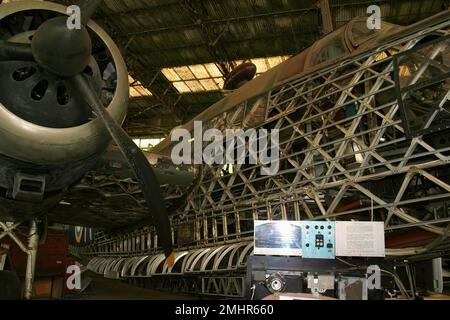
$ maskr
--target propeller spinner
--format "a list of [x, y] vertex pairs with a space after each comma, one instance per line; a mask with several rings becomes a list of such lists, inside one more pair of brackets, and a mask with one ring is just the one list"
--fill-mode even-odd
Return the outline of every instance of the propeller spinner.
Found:
[[82, 72], [88, 65], [92, 52], [92, 43], [88, 31], [84, 25], [79, 29], [67, 29], [67, 18], [63, 17], [58, 17], [46, 21], [39, 27], [34, 35], [31, 46], [33, 56], [37, 63], [43, 68], [59, 76], [68, 77], [74, 76]]

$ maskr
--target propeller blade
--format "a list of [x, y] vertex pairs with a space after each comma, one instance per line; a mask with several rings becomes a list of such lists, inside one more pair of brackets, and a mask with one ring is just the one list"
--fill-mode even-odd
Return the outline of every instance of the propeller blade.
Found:
[[82, 0], [80, 1], [81, 21], [83, 25], [85, 25], [90, 21], [93, 15], [99, 6], [103, 1], [104, 0]]
[[31, 46], [28, 44], [17, 43], [0, 40], [0, 61], [10, 61], [14, 60], [19, 61], [34, 61], [33, 55], [32, 53]]
[[71, 80], [78, 93], [85, 97], [86, 101], [97, 115], [101, 119], [124, 156], [135, 173], [140, 185], [148, 206], [152, 214], [155, 227], [158, 234], [158, 238], [166, 256], [169, 267], [173, 265], [174, 256], [170, 220], [167, 214], [164, 201], [158, 180], [149, 162], [141, 150], [134, 143], [121, 127], [114, 121], [104, 107], [101, 100], [92, 88], [91, 85], [84, 75], [80, 74], [75, 76]]

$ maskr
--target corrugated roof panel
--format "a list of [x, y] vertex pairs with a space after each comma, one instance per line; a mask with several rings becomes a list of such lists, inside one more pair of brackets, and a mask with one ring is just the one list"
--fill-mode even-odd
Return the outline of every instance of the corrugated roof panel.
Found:
[[130, 97], [134, 98], [142, 96], [140, 94], [135, 88], [131, 87], [130, 86], [129, 93]]
[[142, 95], [140, 96], [152, 96], [151, 92], [147, 89], [141, 85], [133, 87], [135, 89]]
[[272, 57], [267, 59], [268, 63], [271, 69], [272, 68], [273, 68], [279, 64], [286, 60], [286, 57], [281, 57], [281, 56], [279, 57]]
[[189, 67], [191, 71], [194, 75], [196, 79], [205, 79], [210, 78], [210, 77], [206, 69], [203, 65], [194, 65]]
[[151, 92], [147, 89], [142, 86], [133, 86], [135, 87], [130, 87], [130, 97], [134, 98], [139, 97], [145, 97], [152, 96]]
[[130, 75], [128, 75], [128, 80], [130, 85], [132, 85], [136, 82], [138, 81], [136, 80]]
[[180, 67], [174, 68], [174, 71], [177, 73], [181, 80], [190, 80], [195, 79], [194, 75], [193, 74], [190, 70], [188, 66], [183, 66], [185, 67]]
[[[215, 64], [209, 63], [210, 64], [199, 65], [195, 65], [172, 68], [166, 68], [162, 69], [162, 72], [168, 80], [172, 83], [179, 93], [213, 91], [219, 91], [223, 88], [224, 82], [224, 77]], [[257, 67], [257, 75], [263, 73], [281, 63], [289, 58], [289, 56], [278, 56], [280, 57], [256, 58], [251, 60]], [[245, 60], [238, 60], [233, 63], [237, 65], [242, 64]]]
[[174, 82], [173, 85], [177, 90], [180, 93], [188, 93], [192, 91], [188, 87], [185, 82]]
[[211, 91], [220, 90], [220, 89], [217, 84], [213, 79], [207, 79], [203, 80], [200, 80], [201, 85], [202, 84], [206, 91]]
[[130, 75], [129, 74], [128, 78], [130, 86], [130, 97], [132, 98], [145, 97], [152, 96], [152, 94], [149, 90], [144, 87], [140, 81], [136, 80]]
[[269, 68], [267, 61], [265, 58], [259, 58], [258, 59], [254, 59], [250, 60], [255, 64], [257, 68], [257, 72], [258, 74], [266, 72]]
[[205, 66], [212, 78], [216, 78], [223, 77], [223, 76], [219, 69], [215, 64], [211, 63], [207, 64], [205, 64]]
[[200, 92], [205, 91], [205, 89], [201, 84], [199, 81], [195, 80], [191, 81], [187, 81], [185, 82], [187, 86], [191, 89], [192, 92]]
[[257, 67], [257, 74], [259, 74], [264, 73], [280, 64], [290, 58], [288, 57], [290, 56], [278, 56], [276, 57], [260, 58], [251, 60]]
[[175, 69], [166, 68], [161, 70], [163, 71], [162, 72], [167, 79], [172, 82], [176, 81], [180, 81], [181, 79], [178, 75], [174, 70]]
[[222, 78], [219, 78], [215, 79], [215, 80], [219, 88], [223, 88], [224, 86], [224, 79]]

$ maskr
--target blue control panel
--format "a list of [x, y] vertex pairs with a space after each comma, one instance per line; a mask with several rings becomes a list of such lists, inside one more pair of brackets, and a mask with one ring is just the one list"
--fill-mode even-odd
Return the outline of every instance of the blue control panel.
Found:
[[335, 222], [304, 221], [302, 224], [302, 254], [303, 258], [310, 259], [335, 259]]

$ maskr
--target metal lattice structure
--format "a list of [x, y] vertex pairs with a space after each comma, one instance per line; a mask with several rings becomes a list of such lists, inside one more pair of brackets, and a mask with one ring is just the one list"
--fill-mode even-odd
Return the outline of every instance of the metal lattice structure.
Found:
[[[261, 166], [237, 165], [233, 174], [223, 174], [223, 166], [207, 165], [203, 166], [203, 179], [197, 189], [190, 197], [187, 206], [178, 218], [195, 219], [197, 228], [204, 225], [204, 232], [196, 232], [196, 243], [215, 241], [231, 236], [225, 229], [227, 219], [240, 220], [233, 235], [238, 237], [252, 232], [252, 224], [244, 222], [262, 219], [346, 219], [350, 216], [365, 220], [371, 219], [384, 220], [387, 228], [405, 223], [416, 224], [421, 222], [419, 218], [408, 212], [407, 208], [415, 204], [438, 201], [448, 197], [450, 190], [448, 183], [438, 178], [435, 173], [441, 169], [448, 170], [449, 150], [448, 140], [441, 143], [423, 136], [408, 139], [404, 128], [396, 92], [393, 57], [380, 58], [387, 51], [403, 52], [412, 48], [424, 37], [415, 35], [409, 39], [403, 39], [385, 47], [311, 75], [294, 80], [253, 101], [248, 101], [209, 123], [207, 127], [222, 128], [243, 128], [248, 118], [264, 112], [264, 121], [257, 127], [278, 129], [282, 132], [280, 174], [265, 177], [258, 174]], [[430, 181], [435, 187], [432, 195], [405, 199], [405, 194], [417, 177]], [[448, 49], [448, 39], [430, 47], [428, 58], [432, 60]], [[377, 183], [381, 178], [386, 183], [394, 180], [396, 185], [389, 189], [396, 196], [389, 199], [381, 195], [383, 182]], [[422, 228], [437, 234], [443, 234], [445, 229], [434, 226], [430, 222]], [[345, 210], [345, 199], [358, 199], [359, 205], [351, 210]], [[222, 236], [217, 235], [216, 225], [222, 225]], [[341, 115], [349, 112], [349, 107], [354, 107], [354, 115]], [[424, 64], [418, 72], [424, 73], [428, 65]], [[443, 99], [448, 99], [448, 81]], [[382, 95], [388, 97], [387, 101], [380, 103]], [[413, 79], [411, 84], [420, 80], [418, 76]], [[447, 31], [440, 30], [443, 37]]]
[[[199, 167], [200, 177], [187, 199], [186, 206], [172, 216], [173, 238], [180, 252], [196, 250], [199, 264], [213, 249], [252, 241], [254, 220], [337, 220], [384, 221], [387, 232], [399, 229], [411, 230], [418, 227], [438, 236], [430, 246], [417, 248], [388, 249], [386, 253], [391, 256], [404, 256], [423, 253], [435, 248], [448, 236], [449, 224], [448, 214], [450, 142], [448, 138], [448, 127], [438, 125], [437, 131], [411, 136], [404, 116], [408, 95], [399, 89], [402, 85], [418, 89], [422, 80], [437, 63], [443, 73], [434, 80], [427, 79], [427, 86], [439, 84], [439, 90], [433, 86], [441, 100], [433, 102], [439, 107], [425, 123], [424, 128], [431, 128], [434, 122], [448, 114], [449, 84], [447, 58], [449, 54], [448, 21], [439, 25], [405, 37], [388, 41], [383, 46], [289, 81], [254, 99], [246, 101], [203, 124], [204, 128], [235, 129], [280, 129], [280, 172], [273, 176], [260, 176], [261, 163], [254, 165], [234, 165], [232, 170], [222, 165], [203, 165]], [[88, 247], [80, 248], [82, 255], [95, 257], [102, 256], [105, 264], [108, 257], [137, 259], [150, 252], [157, 256], [158, 245], [157, 236], [151, 226], [130, 233], [99, 239]], [[421, 58], [415, 61], [415, 71], [405, 69], [399, 57], [406, 55], [409, 62], [419, 54]], [[159, 256], [163, 266], [163, 256]]]

